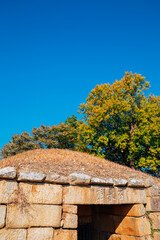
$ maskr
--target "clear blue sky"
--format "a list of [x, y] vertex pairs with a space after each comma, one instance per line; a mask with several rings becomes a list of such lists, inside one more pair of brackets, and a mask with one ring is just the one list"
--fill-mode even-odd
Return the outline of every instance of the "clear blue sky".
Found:
[[119, 80], [124, 76], [125, 71], [130, 71], [142, 74], [151, 84], [150, 92], [160, 96], [160, 0], [154, 0], [66, 0], [14, 0], [16, 1], [0, 0], [0, 102], [1, 106], [0, 111], [0, 149], [10, 140], [12, 135], [24, 131], [31, 132], [33, 127], [38, 127], [42, 124], [51, 126], [60, 122], [64, 122], [67, 117], [73, 114], [77, 114], [78, 107], [80, 103], [84, 102], [90, 91], [98, 84], [108, 82], [112, 84], [116, 79]]

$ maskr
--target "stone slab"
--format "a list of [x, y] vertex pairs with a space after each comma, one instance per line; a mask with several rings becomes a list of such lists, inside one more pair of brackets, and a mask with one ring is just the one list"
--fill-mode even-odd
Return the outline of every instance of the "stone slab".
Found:
[[91, 180], [91, 184], [96, 185], [102, 185], [113, 186], [113, 179], [111, 178], [106, 179], [96, 178], [92, 178]]
[[18, 183], [16, 182], [11, 181], [7, 180], [8, 181], [4, 180], [1, 180], [0, 183], [0, 203], [2, 203], [6, 204], [11, 203], [15, 201], [16, 201], [17, 194], [18, 188]]
[[6, 206], [4, 205], [0, 205], [0, 228], [3, 228], [5, 224], [6, 210]]
[[156, 196], [154, 197], [147, 197], [147, 200], [146, 211], [159, 212], [160, 210], [160, 196]]
[[114, 185], [117, 186], [127, 186], [128, 182], [127, 180], [119, 178], [115, 178], [114, 181]]
[[92, 186], [88, 187], [72, 186], [65, 186], [63, 192], [63, 203], [66, 204], [125, 204], [146, 203], [146, 195], [144, 190], [142, 189], [138, 189], [115, 187], [106, 187]]
[[47, 174], [46, 179], [45, 177], [45, 182], [52, 183], [65, 184], [69, 184], [69, 178], [67, 177], [56, 174]]
[[61, 204], [62, 202], [62, 187], [61, 185], [45, 184], [38, 184], [24, 183], [20, 183], [19, 186], [20, 190], [24, 193], [26, 200], [28, 203], [32, 203], [49, 204]]
[[57, 205], [45, 205], [29, 204], [24, 207], [19, 206], [16, 204], [10, 204], [7, 209], [7, 219], [6, 224], [7, 228], [19, 228], [38, 227], [60, 227], [61, 221], [61, 217], [62, 207]]
[[112, 234], [109, 238], [108, 240], [152, 240], [151, 236], [140, 237], [130, 236], [116, 234]]
[[62, 220], [63, 218], [63, 228], [70, 229], [76, 229], [78, 225], [78, 216], [75, 214], [67, 213], [63, 213]]
[[26, 240], [27, 236], [27, 230], [25, 229], [1, 229], [0, 232], [0, 240]]
[[154, 240], [160, 240], [160, 232], [154, 232], [153, 237]]
[[27, 240], [53, 240], [53, 228], [29, 228], [28, 231], [28, 235]]
[[15, 179], [16, 177], [16, 169], [13, 167], [8, 167], [0, 169], [0, 178], [9, 179]]
[[145, 182], [141, 179], [130, 178], [128, 182], [128, 186], [131, 187], [145, 187]]
[[75, 230], [64, 230], [58, 229], [54, 231], [54, 238], [52, 239], [57, 240], [77, 240], [77, 231]]
[[18, 181], [24, 181], [37, 182], [41, 182], [45, 179], [46, 175], [42, 173], [32, 172], [19, 172], [18, 175]]
[[116, 227], [115, 233], [120, 234], [135, 236], [139, 237], [149, 235], [151, 234], [151, 229], [149, 220], [145, 217], [138, 217], [140, 218], [134, 217], [126, 217], [122, 218], [122, 217], [113, 216], [114, 220], [114, 225], [115, 223]]
[[69, 183], [72, 185], [88, 185], [90, 183], [91, 179], [91, 177], [83, 173], [78, 173], [76, 172], [69, 175]]
[[151, 218], [152, 222], [152, 229], [160, 230], [160, 212], [156, 212], [158, 213], [150, 213], [149, 216]]
[[77, 214], [78, 207], [76, 206], [78, 205], [63, 205], [63, 212], [75, 214]]

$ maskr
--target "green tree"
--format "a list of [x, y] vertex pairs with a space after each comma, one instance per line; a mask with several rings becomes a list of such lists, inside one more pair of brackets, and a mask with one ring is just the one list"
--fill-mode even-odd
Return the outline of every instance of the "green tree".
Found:
[[34, 142], [32, 138], [28, 132], [22, 132], [22, 134], [15, 134], [12, 136], [12, 140], [7, 144], [5, 144], [1, 152], [1, 156], [4, 158], [14, 155], [17, 155], [15, 154], [20, 153], [29, 150], [40, 148], [40, 146]]
[[74, 150], [76, 146], [77, 141], [77, 137], [78, 133], [76, 121], [77, 121], [76, 117], [75, 117], [71, 116], [73, 117], [68, 117], [66, 121], [65, 120], [65, 125], [64, 123], [60, 123], [58, 126], [54, 125], [50, 127], [48, 126], [41, 125], [41, 127], [37, 128], [33, 128], [32, 133], [34, 143], [35, 142], [41, 146], [43, 148], [56, 148], [65, 149], [65, 148]]
[[12, 137], [12, 140], [7, 144], [5, 144], [1, 152], [1, 156], [4, 158], [11, 156], [24, 151], [41, 148], [59, 148], [63, 149], [65, 148], [69, 149], [74, 150], [76, 149], [78, 132], [78, 122], [77, 118], [73, 114], [72, 116], [67, 118], [65, 122], [66, 123], [60, 123], [58, 126], [54, 125], [50, 127], [51, 126], [46, 126], [42, 125], [38, 128], [33, 127], [31, 134], [31, 136], [28, 132], [24, 132], [20, 135], [15, 133]]
[[79, 150], [83, 151], [87, 151], [96, 155], [103, 157], [112, 161], [121, 163], [134, 168], [143, 168], [151, 170], [154, 173], [159, 173], [160, 163], [160, 97], [151, 96], [145, 98], [144, 91], [150, 87], [148, 82], [139, 74], [134, 74], [126, 72], [124, 77], [119, 81], [115, 81], [112, 85], [108, 84], [97, 85], [91, 92], [86, 100], [86, 103], [80, 105], [80, 111], [83, 115], [83, 121], [79, 125]]

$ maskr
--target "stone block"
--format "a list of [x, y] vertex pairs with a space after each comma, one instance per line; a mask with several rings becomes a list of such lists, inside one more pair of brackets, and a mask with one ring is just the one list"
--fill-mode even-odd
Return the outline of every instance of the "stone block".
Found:
[[156, 196], [154, 197], [147, 197], [147, 200], [146, 211], [159, 212], [160, 210], [160, 196]]
[[91, 180], [91, 184], [96, 185], [104, 185], [113, 186], [113, 179], [111, 178], [106, 179], [96, 178], [92, 178]]
[[0, 182], [0, 203], [8, 204], [9, 203], [14, 202], [16, 198], [18, 189], [18, 183], [16, 182], [3, 180], [1, 181]]
[[158, 213], [159, 212], [155, 213], [150, 213], [149, 216], [151, 218], [152, 222], [152, 229], [160, 230], [160, 212]]
[[152, 240], [151, 236], [140, 237], [130, 236], [116, 234], [112, 234], [109, 238], [108, 240]]
[[78, 207], [76, 206], [78, 205], [63, 205], [63, 212], [75, 214], [77, 214]]
[[61, 204], [62, 202], [62, 187], [61, 185], [45, 184], [38, 184], [24, 183], [20, 183], [19, 186], [20, 190], [22, 191], [25, 196], [26, 201], [29, 203], [33, 203], [48, 204]]
[[0, 178], [11, 179], [12, 179], [16, 178], [16, 169], [13, 167], [7, 167], [0, 169]]
[[27, 240], [53, 240], [53, 228], [29, 228], [28, 231], [28, 235]]
[[160, 240], [160, 232], [154, 232], [153, 237], [154, 240]]
[[69, 183], [72, 185], [88, 185], [90, 183], [91, 177], [85, 174], [81, 173], [75, 173], [77, 172], [70, 174], [69, 177]]
[[24, 207], [22, 207], [16, 204], [12, 204], [7, 207], [7, 219], [6, 224], [7, 228], [19, 228], [38, 227], [60, 227], [61, 221], [61, 217], [62, 207], [57, 205], [44, 205], [28, 204]]
[[64, 186], [63, 197], [63, 203], [66, 204], [124, 204], [141, 203], [145, 203], [146, 201], [146, 197], [145, 190], [141, 189], [126, 188], [120, 187], [106, 187], [92, 186], [88, 187], [72, 186], [66, 186], [65, 188]]
[[63, 220], [63, 228], [64, 228], [71, 229], [69, 228], [73, 229], [77, 228], [78, 224], [78, 218], [76, 214], [64, 213], [63, 214], [62, 218]]
[[32, 172], [19, 172], [18, 175], [18, 181], [26, 181], [37, 182], [41, 182], [45, 179], [46, 175], [42, 173]]
[[54, 231], [54, 238], [52, 239], [57, 240], [77, 240], [77, 231], [75, 230], [66, 230], [58, 229]]
[[140, 236], [150, 235], [151, 233], [151, 229], [149, 220], [145, 217], [138, 217], [140, 218], [134, 217], [127, 217], [113, 216], [114, 222], [114, 223], [116, 227], [115, 233], [119, 234], [135, 236], [142, 237]]
[[124, 179], [119, 178], [115, 178], [114, 181], [114, 185], [117, 186], [126, 186], [128, 183], [128, 181]]
[[26, 240], [27, 236], [27, 230], [25, 229], [1, 229], [0, 232], [0, 240]]
[[0, 205], [0, 228], [3, 228], [5, 224], [6, 210], [6, 206], [4, 205]]
[[158, 196], [160, 194], [159, 191], [159, 187], [157, 186], [153, 186], [151, 187], [146, 189], [146, 193], [147, 197]]
[[56, 174], [48, 174], [46, 177], [45, 182], [52, 183], [64, 184], [68, 184], [69, 182], [69, 181], [68, 177], [63, 176]]
[[142, 179], [138, 179], [130, 178], [128, 182], [128, 186], [131, 187], [145, 187], [145, 183]]

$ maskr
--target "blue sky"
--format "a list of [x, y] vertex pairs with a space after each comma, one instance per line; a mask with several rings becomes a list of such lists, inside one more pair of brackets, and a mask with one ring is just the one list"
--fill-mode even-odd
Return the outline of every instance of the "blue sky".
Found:
[[119, 80], [124, 76], [125, 71], [130, 71], [142, 74], [150, 82], [151, 86], [150, 92], [156, 95], [160, 95], [160, 8], [160, 0], [99, 0], [93, 1], [85, 0], [42, 0], [18, 0], [14, 1], [0, 0], [0, 101], [1, 105], [0, 118], [0, 149], [11, 139], [12, 134], [24, 131], [31, 132], [33, 127], [38, 127], [42, 124], [51, 126], [60, 122], [64, 122], [67, 117], [73, 114], [77, 114], [78, 106], [85, 101], [90, 91], [98, 84], [109, 82], [111, 85], [116, 79]]

